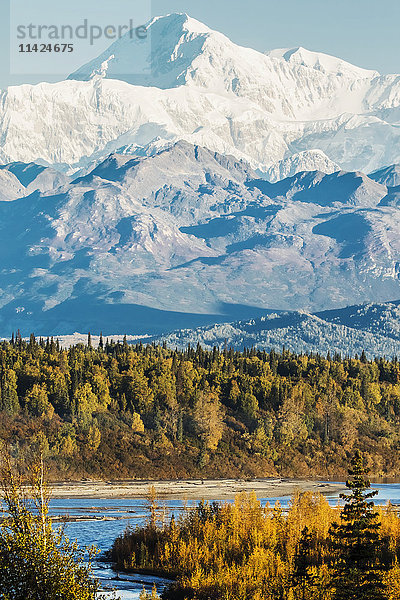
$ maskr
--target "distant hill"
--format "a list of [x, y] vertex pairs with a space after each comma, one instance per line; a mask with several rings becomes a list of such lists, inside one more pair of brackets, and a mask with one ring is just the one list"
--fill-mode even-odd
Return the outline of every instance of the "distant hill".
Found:
[[339, 353], [343, 356], [360, 355], [363, 349], [368, 358], [383, 356], [389, 357], [400, 356], [400, 302], [383, 304], [373, 304], [349, 307], [345, 309], [328, 311], [315, 314], [296, 312], [271, 313], [264, 316], [249, 320], [183, 330], [175, 332], [161, 338], [168, 346], [183, 349], [189, 344], [194, 345], [198, 344], [209, 350], [216, 346], [222, 349], [225, 345], [240, 350], [253, 347], [269, 351], [272, 349], [279, 350], [283, 347], [294, 352], [329, 354]]

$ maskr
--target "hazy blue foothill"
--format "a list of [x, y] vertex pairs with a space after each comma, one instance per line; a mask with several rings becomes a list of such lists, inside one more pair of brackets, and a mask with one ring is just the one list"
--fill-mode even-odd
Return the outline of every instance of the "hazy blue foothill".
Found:
[[[156, 335], [178, 329], [249, 318], [267, 310], [304, 310], [309, 313], [354, 304], [382, 302], [400, 297], [399, 279], [400, 251], [395, 248], [400, 225], [397, 206], [389, 201], [398, 191], [363, 174], [304, 172], [275, 184], [259, 180], [249, 165], [182, 141], [149, 157], [133, 157], [113, 154], [82, 178], [67, 179], [54, 191], [51, 168], [9, 164], [6, 172], [18, 174], [26, 195], [9, 202], [0, 203], [2, 268], [0, 275], [2, 306], [0, 312], [2, 335], [8, 335], [12, 327], [57, 334], [86, 330]], [[49, 189], [30, 192], [37, 178], [43, 176], [50, 169]], [[232, 313], [227, 306], [241, 306], [243, 312]]]

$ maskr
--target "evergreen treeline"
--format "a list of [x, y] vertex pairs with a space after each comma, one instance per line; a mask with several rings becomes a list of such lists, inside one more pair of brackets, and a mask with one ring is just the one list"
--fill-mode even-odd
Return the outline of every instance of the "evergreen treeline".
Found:
[[[167, 575], [176, 579], [162, 595], [163, 600], [325, 600], [398, 600], [400, 596], [400, 517], [390, 505], [376, 512], [372, 499], [374, 492], [367, 491], [370, 485], [360, 452], [353, 457], [348, 484], [351, 493], [342, 495], [346, 503], [343, 509], [330, 507], [322, 495], [309, 492], [295, 496], [287, 513], [282, 512], [280, 505], [262, 507], [254, 495], [239, 494], [233, 504], [201, 503], [196, 508], [166, 522], [154, 496], [151, 497], [149, 516], [145, 527], [128, 530], [115, 541], [110, 555], [119, 569], [137, 572], [150, 572]], [[155, 593], [142, 595], [143, 600], [154, 597]]]
[[131, 345], [100, 340], [99, 348], [81, 344], [63, 350], [55, 340], [38, 340], [32, 335], [28, 343], [19, 336], [0, 343], [0, 437], [10, 443], [14, 457], [23, 460], [28, 448], [41, 447], [53, 478], [90, 476], [151, 478], [201, 476], [244, 476], [267, 475], [343, 477], [348, 459], [356, 444], [364, 453], [374, 476], [398, 476], [400, 464], [400, 362], [383, 358], [368, 362], [364, 355], [354, 358], [294, 354], [285, 350], [280, 353], [251, 350], [237, 352], [232, 349], [205, 351], [200, 347], [178, 351], [158, 346]]

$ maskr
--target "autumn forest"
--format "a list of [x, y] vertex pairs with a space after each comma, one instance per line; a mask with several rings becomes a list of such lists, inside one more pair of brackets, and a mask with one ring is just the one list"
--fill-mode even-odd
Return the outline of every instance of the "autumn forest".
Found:
[[295, 355], [286, 350], [266, 352], [250, 349], [240, 353], [230, 349], [205, 351], [200, 347], [179, 351], [159, 346], [130, 345], [101, 339], [99, 348], [81, 344], [63, 350], [55, 340], [38, 340], [32, 335], [29, 342], [18, 336], [0, 343], [0, 437], [6, 440], [16, 458], [22, 461], [29, 450], [38, 446], [42, 449], [52, 479], [87, 477], [142, 478], [282, 476], [344, 477], [349, 457], [356, 445], [363, 453], [374, 477], [398, 475], [400, 464], [399, 446], [400, 440], [400, 362], [382, 358], [369, 362], [364, 355], [352, 358], [336, 356]]

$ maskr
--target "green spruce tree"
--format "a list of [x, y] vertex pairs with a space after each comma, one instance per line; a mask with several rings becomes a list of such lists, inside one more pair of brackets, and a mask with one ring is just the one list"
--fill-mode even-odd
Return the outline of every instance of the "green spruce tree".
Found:
[[364, 461], [361, 452], [357, 451], [351, 462], [351, 467], [349, 471], [350, 478], [345, 485], [352, 492], [348, 494], [341, 494], [341, 498], [346, 502], [341, 514], [340, 522], [333, 525], [330, 532], [331, 541], [334, 557], [332, 585], [333, 584], [333, 600], [387, 600], [383, 578], [383, 549], [379, 533], [380, 527], [379, 516], [375, 509], [372, 499], [378, 491], [370, 491], [370, 482], [367, 476], [368, 470], [364, 465]]

